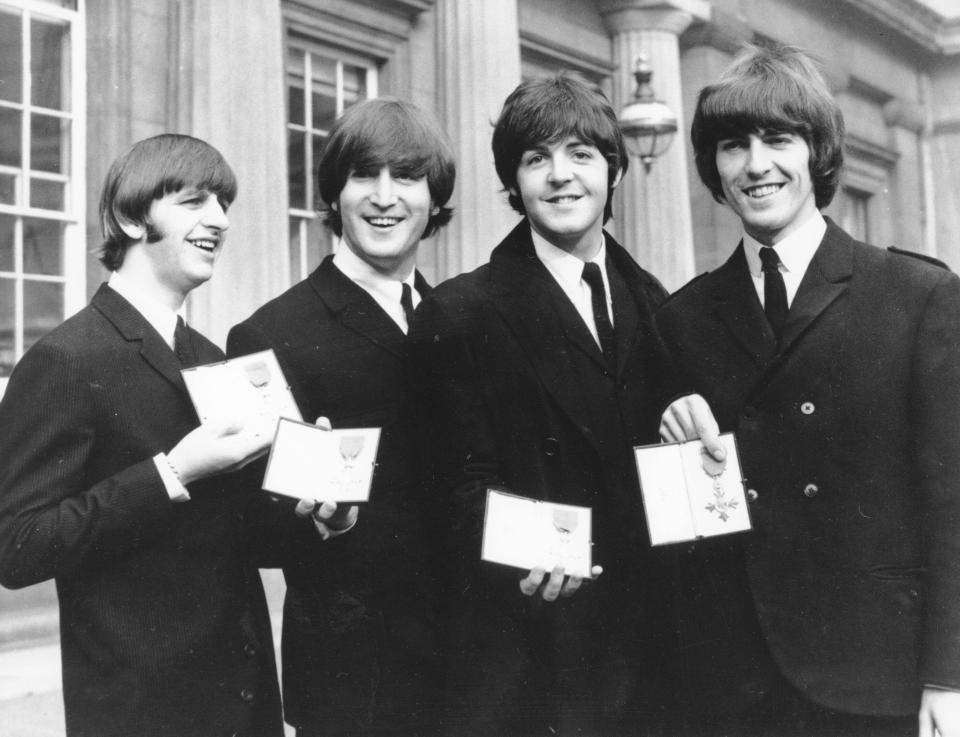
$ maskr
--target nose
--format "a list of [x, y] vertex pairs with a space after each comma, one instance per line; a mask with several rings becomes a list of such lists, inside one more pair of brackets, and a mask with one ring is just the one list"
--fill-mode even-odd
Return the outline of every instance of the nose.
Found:
[[229, 221], [225, 209], [216, 196], [209, 196], [205, 204], [203, 214], [203, 225], [208, 228], [223, 231], [227, 230], [229, 226]]
[[550, 181], [559, 184], [563, 183], [570, 180], [572, 176], [572, 172], [569, 158], [565, 152], [557, 151], [551, 156], [549, 174]]
[[771, 160], [766, 145], [761, 139], [751, 137], [749, 144], [747, 158], [747, 170], [750, 176], [760, 177], [771, 169]]
[[392, 177], [388, 167], [383, 167], [377, 176], [371, 196], [371, 201], [379, 207], [388, 207], [395, 203], [397, 198]]

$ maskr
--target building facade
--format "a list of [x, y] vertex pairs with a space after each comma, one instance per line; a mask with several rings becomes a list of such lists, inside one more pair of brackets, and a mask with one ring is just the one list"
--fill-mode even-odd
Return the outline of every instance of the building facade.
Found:
[[[570, 68], [602, 85], [618, 109], [633, 99], [633, 62], [644, 53], [654, 69], [653, 90], [677, 115], [681, 132], [648, 172], [635, 160], [617, 193], [611, 230], [640, 262], [673, 289], [725, 259], [738, 239], [738, 220], [714, 202], [696, 177], [687, 133], [696, 93], [726, 66], [742, 42], [774, 40], [803, 46], [821, 59], [847, 120], [846, 170], [837, 199], [827, 212], [848, 230], [878, 245], [895, 245], [933, 255], [960, 269], [960, 122], [960, 17], [945, 16], [917, 0], [0, 0], [0, 393], [14, 364], [41, 335], [85, 304], [105, 275], [98, 262], [97, 193], [111, 160], [135, 140], [166, 131], [194, 134], [218, 146], [237, 171], [241, 191], [230, 212], [231, 230], [214, 279], [189, 298], [188, 319], [222, 346], [229, 327], [312, 270], [336, 245], [319, 224], [312, 172], [331, 123], [342, 110], [360, 99], [387, 94], [407, 98], [433, 111], [449, 133], [459, 165], [452, 224], [421, 249], [420, 268], [435, 282], [485, 263], [491, 249], [517, 220], [499, 189], [490, 152], [491, 126], [507, 93], [522, 79]], [[0, 594], [0, 644], [55, 632], [55, 601], [51, 584]]]

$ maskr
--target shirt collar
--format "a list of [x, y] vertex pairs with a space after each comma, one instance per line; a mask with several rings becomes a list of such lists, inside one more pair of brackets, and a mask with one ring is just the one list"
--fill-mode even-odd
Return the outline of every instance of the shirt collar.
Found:
[[108, 285], [135, 308], [143, 317], [161, 336], [170, 348], [174, 347], [174, 334], [179, 313], [170, 309], [165, 305], [155, 300], [143, 296], [129, 278], [123, 276], [120, 272], [115, 271], [110, 274]]
[[411, 269], [410, 273], [403, 279], [399, 281], [383, 275], [358, 256], [345, 244], [341, 242], [333, 258], [334, 265], [346, 276], [364, 289], [373, 296], [378, 296], [392, 303], [399, 304], [401, 298], [402, 284], [407, 283], [412, 289], [414, 307], [419, 300], [415, 285], [415, 269]]
[[[582, 278], [585, 262], [552, 244], [531, 228], [532, 240], [537, 257], [541, 260], [558, 281], [571, 288], [578, 287]], [[601, 233], [600, 247], [595, 256], [588, 261], [600, 265], [602, 273], [606, 274], [605, 265], [605, 258], [606, 250], [604, 237]]]
[[[774, 248], [780, 260], [784, 271], [797, 275], [803, 275], [808, 267], [826, 232], [826, 222], [818, 210], [797, 230], [776, 244]], [[764, 245], [745, 232], [743, 236], [744, 249], [749, 269], [754, 278], [759, 278], [763, 272], [759, 252]]]

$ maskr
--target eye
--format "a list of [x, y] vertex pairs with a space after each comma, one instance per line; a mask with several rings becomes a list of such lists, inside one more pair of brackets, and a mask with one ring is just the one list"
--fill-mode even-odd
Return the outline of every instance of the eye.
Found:
[[523, 156], [521, 162], [525, 166], [534, 166], [544, 161], [545, 157], [539, 152], [531, 152]]
[[732, 139], [723, 139], [718, 142], [717, 146], [719, 151], [732, 151], [746, 147], [746, 139], [730, 138]]
[[348, 176], [349, 179], [360, 180], [364, 180], [374, 178], [378, 173], [370, 169], [361, 168], [351, 170]]

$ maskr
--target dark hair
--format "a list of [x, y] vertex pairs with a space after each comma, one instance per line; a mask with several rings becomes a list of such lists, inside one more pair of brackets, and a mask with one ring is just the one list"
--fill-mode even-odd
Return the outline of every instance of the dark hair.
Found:
[[443, 132], [435, 120], [414, 104], [391, 97], [383, 97], [364, 101], [349, 107], [333, 125], [317, 168], [318, 193], [325, 204], [324, 222], [339, 237], [342, 233], [342, 218], [335, 206], [351, 172], [355, 170], [379, 170], [386, 166], [393, 172], [416, 179], [426, 178], [432, 201], [438, 212], [430, 217], [422, 238], [427, 238], [450, 221], [454, 210], [446, 205], [453, 192], [455, 181], [455, 166], [451, 149]]
[[178, 134], [162, 134], [140, 141], [132, 146], [113, 162], [107, 174], [101, 196], [99, 210], [102, 232], [105, 239], [100, 252], [100, 261], [107, 269], [116, 270], [123, 264], [126, 252], [134, 241], [123, 231], [122, 223], [132, 223], [143, 226], [148, 234], [154, 231], [148, 217], [152, 203], [168, 194], [190, 187], [211, 192], [226, 206], [234, 201], [237, 191], [237, 182], [233, 171], [219, 152], [206, 142], [190, 136]]
[[618, 175], [627, 170], [628, 156], [615, 112], [599, 87], [570, 72], [562, 72], [554, 76], [523, 81], [507, 98], [494, 129], [492, 143], [496, 171], [504, 187], [509, 193], [508, 202], [519, 214], [526, 214], [521, 198], [517, 192], [517, 173], [522, 154], [542, 144], [555, 144], [569, 137], [574, 137], [597, 148], [608, 163], [608, 191], [604, 214], [604, 223], [612, 216], [612, 194]]
[[812, 58], [797, 48], [784, 45], [757, 46], [748, 44], [716, 82], [703, 88], [700, 92], [691, 128], [691, 136], [698, 173], [716, 201], [724, 203], [722, 185], [716, 164], [717, 141], [741, 136], [759, 129], [770, 129], [794, 133], [802, 137], [810, 148], [810, 170], [817, 208], [821, 209], [831, 202], [838, 187], [843, 158], [844, 121], [839, 107]]

